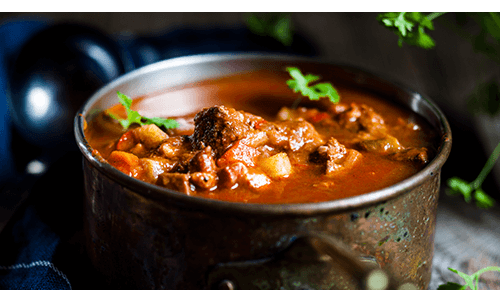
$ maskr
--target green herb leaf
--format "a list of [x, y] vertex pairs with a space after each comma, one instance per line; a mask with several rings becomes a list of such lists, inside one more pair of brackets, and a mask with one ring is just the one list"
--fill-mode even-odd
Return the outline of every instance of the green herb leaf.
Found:
[[500, 267], [493, 266], [489, 266], [482, 269], [471, 275], [468, 275], [457, 270], [452, 268], [447, 268], [451, 271], [457, 274], [462, 278], [463, 278], [466, 284], [465, 285], [461, 285], [457, 283], [449, 282], [438, 287], [438, 290], [464, 290], [468, 288], [472, 290], [478, 290], [478, 284], [480, 276], [484, 273], [490, 271], [496, 271], [500, 272]]
[[495, 202], [495, 200], [484, 192], [481, 188], [480, 188], [476, 190], [475, 193], [474, 197], [476, 201], [476, 206], [482, 208], [490, 208], [494, 206]]
[[293, 34], [292, 23], [290, 14], [286, 13], [250, 13], [246, 18], [246, 23], [249, 30], [253, 33], [260, 36], [269, 36], [277, 40], [286, 46], [290, 46], [293, 41]]
[[[435, 45], [434, 40], [426, 33], [425, 29], [434, 30], [433, 24], [431, 19], [425, 15], [419, 12], [390, 12], [377, 15], [377, 19], [380, 23], [394, 32], [398, 37], [398, 44], [401, 48], [403, 41], [410, 45], [418, 46], [427, 49], [432, 49]], [[433, 16], [434, 18], [438, 16]]]
[[447, 284], [443, 284], [438, 287], [437, 290], [464, 290], [468, 287], [466, 285], [462, 285], [457, 283], [451, 282], [447, 282]]
[[340, 101], [340, 96], [334, 87], [329, 83], [319, 83], [313, 86], [310, 86], [310, 83], [316, 81], [321, 77], [310, 74], [304, 76], [298, 68], [294, 67], [288, 67], [286, 68], [290, 75], [294, 79], [287, 80], [287, 85], [295, 92], [300, 92], [303, 96], [307, 96], [311, 100], [318, 100], [323, 97], [328, 97], [332, 103], [336, 103]]
[[490, 114], [490, 116], [494, 116], [500, 112], [500, 87], [496, 81], [494, 80], [480, 84], [476, 87], [475, 91], [469, 99], [467, 103], [468, 109], [473, 113], [477, 112]]
[[475, 180], [469, 183], [457, 177], [454, 177], [447, 180], [447, 185], [451, 190], [450, 194], [460, 193], [463, 195], [465, 200], [469, 202], [474, 198], [477, 206], [484, 208], [489, 208], [495, 205], [495, 200], [488, 195], [482, 190], [481, 186], [484, 181], [486, 177], [492, 169], [496, 161], [500, 156], [500, 142], [495, 148], [490, 156], [479, 174]]
[[179, 123], [172, 119], [167, 119], [156, 117], [150, 118], [142, 116], [136, 111], [131, 109], [132, 103], [132, 99], [120, 92], [117, 92], [120, 104], [124, 106], [127, 115], [127, 119], [122, 119], [108, 111], [108, 115], [114, 119], [118, 120], [124, 129], [128, 129], [130, 125], [135, 123], [141, 125], [154, 124], [159, 127], [163, 127], [166, 129], [173, 129], [178, 127]]

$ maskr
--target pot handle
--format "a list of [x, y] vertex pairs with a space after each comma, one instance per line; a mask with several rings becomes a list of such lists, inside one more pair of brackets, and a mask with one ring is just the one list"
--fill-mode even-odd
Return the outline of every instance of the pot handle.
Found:
[[259, 260], [226, 263], [217, 265], [210, 273], [208, 277], [208, 284], [211, 290], [265, 290], [282, 289], [299, 290], [344, 289], [377, 290], [417, 290], [416, 286], [411, 283], [400, 284], [377, 265], [376, 261], [364, 258], [357, 255], [344, 244], [334, 237], [323, 234], [312, 233], [295, 240], [283, 251], [270, 258]]

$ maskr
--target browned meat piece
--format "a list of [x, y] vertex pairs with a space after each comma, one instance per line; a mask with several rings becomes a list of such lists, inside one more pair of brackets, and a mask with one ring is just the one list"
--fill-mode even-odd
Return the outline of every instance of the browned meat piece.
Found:
[[194, 157], [190, 160], [189, 165], [189, 171], [192, 172], [197, 172], [214, 173], [216, 170], [216, 165], [212, 155], [212, 150], [210, 146], [208, 146], [203, 149], [194, 155]]
[[342, 127], [354, 132], [364, 131], [379, 138], [383, 137], [388, 132], [383, 118], [370, 107], [364, 104], [360, 105], [352, 102], [350, 105], [340, 104], [331, 107], [329, 112], [336, 114], [338, 122]]
[[223, 106], [216, 106], [203, 110], [194, 117], [195, 126], [192, 140], [194, 149], [201, 149], [207, 146], [211, 146], [216, 156], [220, 157], [231, 144], [238, 140], [244, 139], [252, 135], [258, 134], [258, 130], [254, 129], [256, 125], [265, 122], [263, 118], [246, 113], [240, 112], [232, 108], [227, 108]]
[[227, 166], [222, 169], [218, 172], [219, 182], [219, 186], [226, 188], [230, 188], [237, 184], [238, 180], [248, 173], [248, 169], [243, 163], [239, 162], [238, 163], [234, 163]]
[[210, 145], [201, 150], [197, 152], [189, 162], [189, 172], [191, 172], [191, 182], [197, 186], [204, 189], [208, 189], [212, 188], [217, 185], [216, 165], [214, 160], [212, 156], [212, 151]]
[[405, 161], [419, 162], [422, 164], [426, 164], [429, 160], [429, 153], [427, 149], [428, 148], [421, 147], [423, 148], [408, 148], [400, 151], [390, 156], [392, 159], [400, 161]]
[[170, 137], [164, 140], [164, 141], [158, 148], [158, 152], [162, 156], [166, 158], [172, 159], [177, 158], [179, 154], [183, 149], [188, 149], [185, 147], [189, 147], [190, 144], [186, 142], [185, 137], [181, 136], [173, 136], [175, 137]]
[[164, 187], [190, 195], [194, 192], [194, 187], [192, 188], [190, 183], [189, 180], [190, 179], [188, 174], [176, 173], [164, 173], [159, 175], [159, 179], [161, 183]]
[[361, 153], [353, 149], [348, 149], [343, 145], [339, 143], [334, 137], [329, 139], [328, 144], [318, 147], [317, 153], [312, 156], [315, 156], [315, 162], [326, 162], [326, 169], [325, 174], [328, 176], [333, 176], [340, 172], [353, 167], [362, 157]]
[[285, 121], [273, 123], [269, 122], [261, 126], [263, 130], [266, 130], [269, 139], [267, 144], [281, 148], [285, 150], [296, 151], [300, 149], [309, 152], [311, 152], [324, 142], [321, 137], [315, 129], [312, 124], [306, 121], [290, 121]]
[[386, 137], [380, 139], [370, 140], [364, 140], [359, 142], [358, 146], [363, 150], [370, 152], [374, 152], [382, 154], [396, 153], [404, 149], [404, 148], [399, 142], [396, 138], [390, 135], [386, 135]]
[[198, 187], [204, 189], [210, 189], [216, 186], [217, 184], [217, 175], [214, 173], [199, 172], [195, 172], [191, 174], [191, 182], [197, 186]]

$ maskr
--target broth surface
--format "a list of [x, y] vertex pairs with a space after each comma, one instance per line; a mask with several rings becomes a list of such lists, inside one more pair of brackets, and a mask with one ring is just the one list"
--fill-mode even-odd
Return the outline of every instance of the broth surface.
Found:
[[[205, 108], [217, 106], [239, 110], [261, 117], [272, 124], [289, 124], [283, 118], [283, 111], [296, 116], [294, 120], [304, 120], [311, 124], [324, 142], [301, 155], [286, 147], [259, 145], [258, 150], [270, 156], [279, 153], [287, 153], [293, 167], [287, 175], [269, 179], [270, 184], [256, 188], [248, 187], [240, 181], [225, 187], [221, 185], [221, 166], [217, 165], [215, 173], [216, 185], [209, 188], [201, 188], [191, 182], [185, 194], [236, 202], [263, 203], [297, 203], [320, 202], [354, 196], [384, 188], [403, 180], [418, 172], [432, 159], [437, 136], [423, 120], [416, 115], [369, 92], [332, 82], [342, 98], [334, 110], [328, 101], [301, 101], [297, 112], [281, 108], [290, 106], [299, 95], [288, 88], [286, 81], [290, 77], [285, 73], [256, 71], [193, 84], [152, 95], [134, 99], [132, 108], [147, 117], [157, 116], [177, 119], [182, 127], [167, 131], [169, 138], [176, 136], [192, 136], [194, 129], [194, 115]], [[118, 123], [102, 112], [98, 117], [88, 123], [85, 133], [90, 145], [106, 160], [110, 160], [110, 156], [117, 148], [117, 143], [126, 131]], [[362, 104], [364, 112], [374, 112], [383, 119], [384, 134], [396, 138], [400, 147], [397, 152], [389, 148], [392, 141], [383, 135], [371, 132], [362, 125], [351, 126], [350, 119], [344, 116]], [[322, 156], [333, 147], [331, 138], [337, 140], [349, 152], [340, 159], [332, 161], [332, 155]], [[143, 180], [171, 188], [162, 176], [148, 179], [142, 168], [136, 172], [121, 170], [125, 173]], [[177, 164], [165, 165], [162, 170], [190, 174], [185, 168]], [[158, 155], [159, 147], [140, 152], [139, 157], [151, 158]], [[211, 153], [218, 165], [227, 148]], [[108, 109], [115, 114], [125, 117], [121, 104]], [[345, 161], [353, 152], [361, 156], [351, 163]], [[206, 147], [206, 141], [192, 150], [194, 154]], [[342, 168], [337, 172], [327, 173], [336, 166]], [[339, 111], [346, 109], [340, 113], [331, 113], [335, 110]], [[416, 156], [411, 149], [421, 155]], [[112, 165], [117, 164], [113, 158]], [[256, 157], [258, 161], [264, 158]]]

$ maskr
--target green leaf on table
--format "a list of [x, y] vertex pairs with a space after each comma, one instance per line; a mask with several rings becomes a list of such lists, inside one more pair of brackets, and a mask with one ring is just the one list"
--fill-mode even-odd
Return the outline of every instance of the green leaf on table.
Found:
[[453, 177], [449, 179], [448, 178], [447, 183], [448, 186], [451, 190], [451, 194], [455, 194], [459, 193], [463, 195], [466, 202], [470, 202], [472, 198], [472, 189], [471, 184], [457, 177]]
[[472, 290], [478, 290], [478, 284], [480, 276], [485, 272], [494, 271], [500, 272], [500, 267], [494, 266], [490, 266], [481, 269], [475, 273], [469, 275], [452, 268], [447, 268], [451, 271], [463, 278], [466, 284], [464, 285], [452, 282], [445, 284], [440, 285], [437, 289], [440, 290], [464, 290], [468, 288]]
[[474, 197], [476, 201], [476, 206], [480, 208], [490, 208], [494, 206], [495, 202], [495, 201], [492, 197], [487, 194], [480, 188], [476, 190], [475, 193]]
[[462, 285], [457, 283], [451, 282], [447, 282], [447, 284], [443, 284], [438, 287], [437, 290], [464, 290], [468, 287], [466, 285]]

